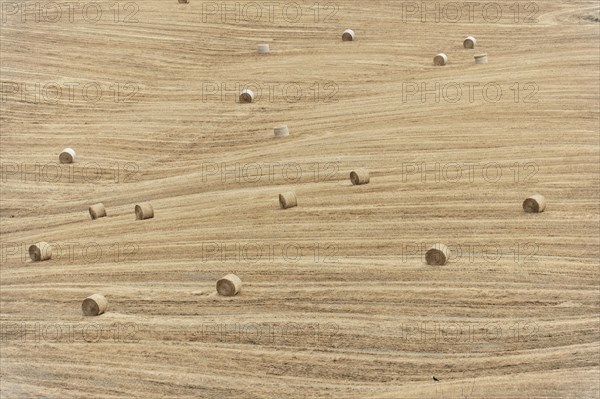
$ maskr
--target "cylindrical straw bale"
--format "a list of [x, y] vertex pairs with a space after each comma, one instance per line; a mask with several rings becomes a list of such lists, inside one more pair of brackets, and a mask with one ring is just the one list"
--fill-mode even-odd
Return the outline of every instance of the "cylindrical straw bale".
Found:
[[465, 49], [474, 49], [476, 44], [476, 40], [475, 37], [471, 36], [467, 36], [464, 40], [463, 44]]
[[525, 212], [530, 213], [540, 213], [544, 211], [546, 207], [546, 201], [544, 196], [538, 194], [528, 197], [523, 203], [523, 208]]
[[242, 90], [239, 97], [239, 101], [242, 103], [250, 103], [254, 102], [255, 98], [255, 92], [250, 89], [246, 89]]
[[154, 217], [154, 211], [152, 205], [149, 203], [143, 203], [136, 205], [135, 208], [136, 219], [139, 220], [149, 219]]
[[71, 148], [66, 148], [60, 153], [59, 158], [60, 163], [65, 164], [69, 164], [74, 162], [76, 158], [76, 154], [74, 150]]
[[289, 136], [289, 130], [287, 125], [283, 125], [274, 129], [274, 133], [275, 137], [284, 137]]
[[270, 45], [268, 44], [259, 44], [257, 47], [257, 52], [260, 54], [268, 54], [270, 51]]
[[440, 266], [445, 264], [447, 262], [449, 255], [449, 251], [447, 246], [439, 243], [432, 246], [425, 254], [426, 262], [429, 265], [436, 265]]
[[222, 278], [217, 281], [217, 291], [219, 295], [226, 296], [233, 296], [240, 292], [242, 286], [242, 282], [240, 278], [234, 274], [228, 274]]
[[178, 0], [179, 4], [188, 4], [189, 2], [189, 0]]
[[103, 217], [107, 216], [107, 214], [104, 206], [101, 202], [96, 204], [89, 207], [89, 212], [92, 219], [93, 220]]
[[352, 171], [350, 174], [350, 179], [353, 185], [359, 185], [368, 184], [370, 180], [370, 178], [368, 170], [364, 169], [359, 169]]
[[356, 37], [356, 36], [355, 32], [351, 29], [348, 29], [344, 31], [342, 35], [342, 40], [345, 41], [354, 41]]
[[444, 53], [438, 53], [434, 58], [433, 62], [435, 66], [444, 66], [448, 64], [448, 56]]
[[82, 303], [82, 311], [85, 316], [97, 316], [103, 313], [107, 310], [108, 306], [108, 302], [106, 298], [101, 294], [93, 294], [85, 299]]
[[52, 247], [49, 243], [45, 242], [39, 242], [34, 244], [29, 247], [29, 254], [31, 259], [35, 262], [43, 261], [51, 259], [52, 255]]
[[488, 58], [487, 54], [478, 54], [480, 55], [475, 55], [474, 58], [476, 64], [487, 64], [488, 62]]
[[279, 202], [282, 209], [286, 209], [294, 207], [298, 206], [297, 205], [297, 201], [296, 194], [293, 192], [287, 192], [279, 194]]

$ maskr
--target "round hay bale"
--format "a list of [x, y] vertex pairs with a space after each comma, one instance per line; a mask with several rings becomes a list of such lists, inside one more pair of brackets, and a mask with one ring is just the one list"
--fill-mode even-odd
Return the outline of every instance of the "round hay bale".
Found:
[[463, 44], [464, 48], [469, 49], [474, 49], [476, 44], [476, 40], [475, 37], [471, 36], [467, 36], [464, 40]]
[[439, 243], [434, 245], [427, 251], [425, 255], [426, 263], [429, 265], [435, 265], [439, 266], [443, 265], [447, 262], [449, 255], [449, 251], [447, 246]]
[[258, 54], [268, 54], [270, 51], [270, 45], [268, 44], [260, 44], [257, 46], [257, 50]]
[[255, 98], [255, 94], [252, 90], [248, 89], [243, 89], [245, 90], [242, 90], [239, 97], [239, 101], [242, 103], [250, 103], [254, 102]]
[[85, 316], [97, 316], [104, 313], [108, 307], [108, 302], [106, 298], [101, 294], [93, 294], [85, 299], [82, 303], [82, 311]]
[[297, 205], [297, 201], [296, 194], [293, 192], [287, 192], [279, 194], [279, 202], [282, 209], [286, 209], [294, 207], [298, 206]]
[[435, 56], [433, 62], [435, 67], [436, 66], [444, 66], [448, 64], [448, 56], [444, 53], [440, 53]]
[[149, 203], [143, 203], [136, 205], [135, 208], [136, 219], [139, 220], [149, 219], [154, 217], [154, 211], [152, 205]]
[[59, 158], [60, 163], [65, 164], [69, 164], [74, 162], [76, 158], [76, 154], [74, 150], [71, 148], [66, 148], [60, 153]]
[[352, 171], [350, 174], [350, 179], [353, 185], [359, 185], [368, 184], [370, 180], [370, 178], [368, 170], [364, 169], [359, 169]]
[[274, 129], [274, 133], [275, 137], [284, 137], [289, 136], [289, 130], [287, 125], [283, 125]]
[[103, 217], [107, 216], [107, 214], [104, 206], [102, 203], [98, 203], [89, 207], [89, 212], [92, 219], [93, 220]]
[[242, 282], [240, 278], [234, 274], [229, 274], [218, 280], [216, 285], [218, 294], [224, 296], [234, 296], [240, 292], [242, 286]]
[[49, 243], [45, 242], [39, 242], [34, 244], [29, 247], [29, 254], [31, 259], [35, 262], [43, 261], [51, 259], [52, 255], [52, 247]]
[[345, 41], [353, 41], [356, 39], [356, 35], [354, 31], [352, 29], [348, 29], [344, 31], [342, 35], [342, 40]]
[[474, 58], [476, 64], [486, 64], [488, 63], [488, 59], [487, 54], [478, 54], [480, 55], [475, 55]]
[[546, 201], [544, 196], [537, 194], [531, 196], [524, 201], [522, 205], [525, 212], [530, 213], [540, 213], [544, 211], [546, 207]]
[[179, 4], [188, 4], [189, 2], [189, 0], [178, 0]]

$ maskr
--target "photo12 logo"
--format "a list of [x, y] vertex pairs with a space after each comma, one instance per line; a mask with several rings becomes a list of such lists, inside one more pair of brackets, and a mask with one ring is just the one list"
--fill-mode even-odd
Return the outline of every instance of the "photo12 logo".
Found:
[[315, 23], [334, 23], [338, 21], [337, 16], [340, 8], [337, 3], [330, 2], [322, 3], [316, 2], [310, 5], [302, 5], [296, 2], [291, 2], [287, 1], [281, 2], [240, 2], [230, 3], [211, 1], [203, 1], [201, 11], [203, 23], [265, 23], [294, 24], [314, 22]]
[[509, 324], [505, 324], [497, 322], [490, 322], [483, 324], [460, 322], [420, 322], [401, 324], [402, 339], [405, 341], [428, 342], [436, 342], [446, 344], [451, 344], [472, 343], [477, 342], [484, 343], [505, 341], [520, 342], [536, 339], [539, 332], [539, 326], [533, 322], [517, 322]]
[[21, 183], [72, 183], [76, 182], [91, 183], [129, 183], [139, 181], [141, 176], [139, 169], [139, 165], [133, 162], [120, 163], [116, 162], [111, 164], [102, 166], [96, 163], [63, 164], [55, 162], [41, 163], [37, 162], [33, 164], [10, 162], [2, 162], [0, 165], [0, 180], [4, 183], [11, 181], [17, 181]]
[[79, 323], [57, 322], [46, 323], [38, 322], [2, 322], [0, 325], [0, 342], [4, 345], [12, 343], [30, 343], [34, 344], [49, 343], [89, 343], [108, 342], [135, 343], [139, 342], [138, 333], [140, 329], [138, 325], [132, 322], [124, 323], [115, 322], [109, 325], [105, 325], [94, 323]]
[[34, 2], [30, 1], [10, 1], [4, 2], [0, 8], [2, 25], [9, 22], [32, 23], [98, 23], [102, 22], [125, 23], [138, 23], [137, 15], [139, 11], [139, 5], [135, 2], [106, 2], [85, 1], [81, 2], [65, 1]]
[[487, 103], [498, 103], [504, 99], [505, 102], [510, 102], [528, 104], [536, 104], [540, 102], [538, 97], [539, 87], [535, 82], [517, 82], [509, 84], [501, 84], [494, 82], [413, 82], [402, 82], [402, 103], [414, 103], [418, 102], [425, 103], [468, 103], [470, 104], [478, 102]]
[[[521, 265], [537, 263], [540, 247], [538, 243], [532, 242], [516, 242], [510, 243], [488, 242], [471, 242], [446, 242], [445, 244], [448, 249], [448, 262], [483, 263], [497, 263], [503, 260]], [[402, 263], [413, 262], [420, 259], [424, 259], [427, 251], [431, 248], [429, 244], [413, 242], [406, 242], [401, 244], [401, 253]]]
[[138, 84], [130, 82], [26, 82], [2, 81], [0, 85], [0, 97], [2, 103], [13, 102], [20, 102], [36, 104], [46, 104], [91, 103], [97, 103], [103, 101], [111, 101], [117, 103], [130, 103], [137, 102], [136, 96], [141, 92]]
[[297, 183], [303, 180], [309, 180], [313, 182], [322, 182], [334, 180], [338, 175], [340, 168], [340, 162], [335, 161], [331, 162], [315, 162], [306, 164], [302, 164], [294, 162], [272, 163], [234, 163], [220, 162], [222, 163], [208, 162], [202, 163], [200, 167], [203, 182], [219, 179], [221, 183], [273, 183], [277, 181], [283, 181], [287, 183]]
[[402, 22], [407, 23], [415, 22], [426, 23], [496, 23], [530, 24], [537, 23], [540, 9], [539, 5], [535, 2], [452, 2], [426, 1], [417, 2], [402, 2], [401, 8]]
[[459, 184], [468, 183], [515, 183], [513, 184], [526, 183], [530, 184], [539, 182], [537, 176], [539, 170], [539, 165], [534, 162], [516, 162], [510, 165], [502, 165], [496, 162], [489, 162], [485, 163], [475, 162], [428, 162], [403, 162], [401, 173], [403, 183], [411, 182], [432, 183], [455, 183]]
[[[139, 246], [137, 243], [125, 242], [109, 242], [100, 244], [96, 242], [53, 242], [40, 249], [42, 253], [42, 257], [63, 263], [82, 263], [86, 264], [107, 262], [105, 263], [117, 263], [127, 261], [136, 256], [139, 252]], [[18, 261], [24, 263], [31, 261], [30, 247], [33, 244], [21, 242], [2, 242], [0, 245], [0, 252], [2, 264], [8, 261]]]
[[300, 83], [296, 82], [280, 83], [258, 82], [245, 83], [237, 82], [203, 82], [201, 95], [203, 103], [217, 102], [236, 102], [240, 101], [240, 94], [244, 91], [250, 91], [253, 95], [251, 102], [255, 103], [264, 102], [272, 103], [283, 101], [287, 103], [312, 102], [317, 103], [336, 103], [340, 100], [337, 97], [339, 88], [336, 82], [330, 81], [321, 82], [317, 81], [311, 83]]
[[322, 264], [333, 264], [339, 262], [339, 247], [336, 243], [330, 242], [203, 242], [201, 245], [201, 262], [217, 261], [221, 262], [232, 261], [243, 263], [297, 263], [304, 259], [305, 261]]

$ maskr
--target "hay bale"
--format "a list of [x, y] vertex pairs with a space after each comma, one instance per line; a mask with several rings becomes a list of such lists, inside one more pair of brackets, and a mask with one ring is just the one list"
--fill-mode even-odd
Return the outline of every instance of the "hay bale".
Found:
[[270, 51], [270, 45], [268, 44], [260, 44], [257, 46], [257, 50], [258, 54], [268, 54]]
[[475, 55], [474, 58], [476, 64], [486, 64], [488, 63], [488, 59], [487, 54], [478, 54], [480, 55]]
[[544, 211], [546, 207], [546, 201], [544, 196], [537, 194], [531, 196], [524, 201], [522, 205], [525, 212], [530, 213], [540, 213]]
[[39, 242], [34, 244], [29, 247], [29, 254], [31, 259], [35, 262], [43, 261], [51, 259], [52, 255], [52, 248], [50, 244], [46, 242]]
[[154, 217], [154, 211], [152, 205], [149, 203], [143, 203], [136, 205], [135, 208], [136, 219], [139, 220], [149, 219]]
[[476, 44], [476, 40], [475, 37], [471, 36], [467, 36], [464, 40], [463, 44], [464, 48], [469, 49], [474, 49]]
[[189, 0], [178, 0], [179, 4], [188, 4], [189, 2]]
[[89, 207], [89, 212], [92, 219], [93, 220], [103, 217], [107, 216], [107, 214], [104, 206], [102, 203], [98, 203]]
[[93, 294], [85, 299], [82, 303], [82, 311], [85, 316], [97, 316], [104, 313], [108, 307], [108, 302], [106, 298], [101, 294]]
[[443, 265], [447, 262], [449, 255], [449, 251], [447, 246], [443, 244], [437, 243], [428, 250], [425, 255], [426, 263], [429, 265], [435, 265], [439, 266]]
[[283, 125], [274, 129], [274, 133], [275, 137], [284, 137], [289, 136], [289, 130], [287, 125]]
[[287, 192], [279, 194], [279, 202], [282, 209], [286, 209], [294, 207], [298, 206], [297, 205], [297, 201], [296, 194], [293, 192]]
[[353, 185], [359, 185], [368, 184], [370, 180], [370, 178], [368, 170], [364, 169], [359, 169], [352, 171], [350, 174], [350, 179]]
[[435, 67], [436, 66], [443, 66], [447, 65], [449, 60], [447, 55], [444, 53], [440, 53], [435, 56], [433, 62]]
[[345, 41], [353, 41], [356, 39], [356, 35], [354, 31], [352, 29], [348, 29], [344, 31], [342, 35], [342, 40]]
[[228, 274], [222, 278], [217, 281], [217, 291], [219, 295], [226, 296], [234, 296], [240, 292], [242, 286], [242, 282], [240, 278], [234, 274]]
[[239, 101], [242, 103], [250, 103], [254, 102], [255, 98], [255, 94], [252, 90], [248, 89], [243, 89], [245, 90], [242, 90], [239, 97]]
[[59, 160], [61, 164], [69, 164], [74, 162], [76, 158], [76, 155], [75, 151], [71, 148], [65, 148], [61, 153], [59, 156]]

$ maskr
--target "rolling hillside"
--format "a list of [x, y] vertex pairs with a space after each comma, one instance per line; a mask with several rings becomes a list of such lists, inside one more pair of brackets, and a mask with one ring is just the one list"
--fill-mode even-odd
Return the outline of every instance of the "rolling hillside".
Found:
[[[1, 26], [1, 215], [0, 322], [1, 328], [0, 393], [3, 398], [552, 398], [600, 398], [599, 204], [600, 8], [596, 1], [560, 1], [479, 3], [371, 1], [265, 3], [149, 0], [136, 2], [33, 3], [2, 2]], [[235, 297], [216, 296], [215, 281], [231, 272], [243, 279], [243, 290]], [[109, 311], [97, 317], [83, 317], [80, 302], [93, 293], [105, 294]], [[452, 255], [445, 266], [427, 266], [423, 254], [434, 243], [448, 244]], [[52, 260], [31, 262], [27, 247], [41, 240], [53, 244]], [[542, 214], [523, 213], [522, 200], [537, 192], [545, 196], [548, 206]], [[353, 187], [348, 176], [356, 167], [370, 170], [370, 184]], [[156, 214], [151, 220], [135, 220], [134, 205], [151, 201]], [[299, 207], [281, 210], [277, 198], [283, 191], [296, 191]], [[102, 201], [109, 216], [91, 221], [87, 207]], [[74, 164], [58, 164], [58, 155], [67, 146], [78, 151]], [[259, 96], [252, 105], [237, 102], [242, 88], [253, 88]], [[441, 51], [449, 55], [449, 65], [435, 68], [432, 58]], [[290, 137], [274, 138], [273, 128], [287, 124]], [[355, 42], [342, 42], [341, 33], [351, 27], [357, 34]], [[462, 48], [466, 35], [477, 37], [476, 50]], [[476, 66], [473, 56], [487, 52], [490, 63]], [[270, 55], [258, 55], [259, 43], [270, 43]]]

